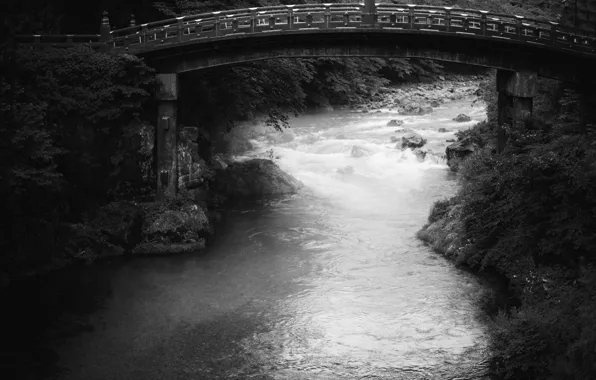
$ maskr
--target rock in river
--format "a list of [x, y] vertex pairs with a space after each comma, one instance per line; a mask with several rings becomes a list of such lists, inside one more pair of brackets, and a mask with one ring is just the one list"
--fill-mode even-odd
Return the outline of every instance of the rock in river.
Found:
[[353, 145], [350, 151], [350, 156], [356, 158], [366, 156], [368, 155], [368, 152], [359, 146]]
[[404, 121], [402, 120], [390, 120], [387, 124], [387, 126], [402, 126], [404, 123]]
[[402, 141], [401, 146], [402, 149], [409, 148], [419, 148], [425, 145], [427, 141], [420, 135], [416, 133], [408, 133], [408, 134], [402, 137]]
[[171, 202], [157, 202], [145, 204], [146, 215], [142, 228], [143, 241], [133, 249], [133, 254], [165, 254], [197, 251], [205, 247], [205, 237], [212, 233], [212, 229], [204, 210], [198, 205], [182, 200], [178, 200]]
[[271, 196], [282, 195], [296, 193], [303, 185], [300, 181], [280, 169], [273, 161], [265, 159], [252, 159], [245, 161], [232, 163], [227, 169], [216, 172], [214, 183], [214, 187], [216, 191], [232, 199], [259, 199]]
[[462, 114], [460, 114], [454, 118], [453, 121], [460, 122], [467, 122], [471, 121], [471, 119], [468, 115]]
[[468, 137], [454, 143], [450, 145], [446, 148], [446, 152], [447, 164], [452, 171], [457, 171], [461, 163], [466, 157], [474, 152], [480, 147], [475, 143]]

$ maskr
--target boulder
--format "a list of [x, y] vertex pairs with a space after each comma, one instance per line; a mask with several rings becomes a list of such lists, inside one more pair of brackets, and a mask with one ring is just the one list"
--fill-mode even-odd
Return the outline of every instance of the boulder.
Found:
[[404, 123], [404, 121], [402, 120], [390, 120], [387, 124], [387, 126], [402, 126]]
[[345, 174], [350, 175], [354, 173], [354, 168], [351, 166], [345, 166], [345, 167], [337, 169], [337, 173], [341, 174]]
[[453, 121], [460, 122], [467, 122], [471, 121], [471, 118], [468, 116], [464, 114], [460, 114], [454, 118]]
[[398, 138], [395, 136], [391, 136], [390, 139], [391, 142], [394, 143], [398, 141]]
[[434, 101], [431, 101], [431, 107], [439, 107], [441, 105], [440, 101], [436, 100], [432, 100]]
[[446, 149], [447, 164], [452, 171], [456, 172], [458, 169], [462, 161], [468, 156], [477, 150], [478, 150], [479, 146], [475, 143], [468, 137], [449, 145]]
[[450, 132], [445, 128], [440, 128], [439, 127], [438, 132], [443, 133]]
[[351, 148], [350, 153], [350, 157], [357, 158], [361, 157], [369, 155], [368, 154], [368, 152], [359, 146], [353, 145]]
[[427, 106], [423, 107], [415, 105], [409, 104], [408, 105], [402, 106], [399, 111], [400, 114], [405, 115], [422, 115], [430, 113], [432, 113], [432, 107]]
[[418, 161], [423, 162], [426, 158], [428, 154], [432, 154], [432, 151], [428, 149], [416, 148], [413, 151], [413, 152], [416, 156], [418, 160]]
[[273, 161], [259, 158], [231, 164], [226, 170], [216, 172], [214, 180], [214, 190], [229, 198], [238, 199], [261, 199], [266, 197], [297, 193], [296, 192], [303, 187], [303, 184], [291, 175], [282, 171]]
[[212, 234], [212, 229], [208, 219], [203, 209], [197, 205], [186, 200], [178, 199], [170, 202], [152, 202], [144, 205], [146, 214], [142, 227], [142, 241], [133, 249], [132, 254], [163, 254], [189, 252], [199, 250], [205, 247], [205, 237]]
[[456, 140], [454, 139], [447, 139], [446, 142], [456, 142]]
[[418, 148], [422, 147], [426, 143], [426, 139], [425, 139], [420, 135], [416, 133], [409, 133], [402, 137], [401, 147], [402, 149], [409, 148]]

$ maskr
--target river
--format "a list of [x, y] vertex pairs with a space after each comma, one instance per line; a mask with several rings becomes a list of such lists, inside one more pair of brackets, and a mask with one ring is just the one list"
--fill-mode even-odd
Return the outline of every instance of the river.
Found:
[[[442, 153], [453, 133], [439, 133], [441, 127], [454, 131], [485, 118], [485, 109], [465, 99], [450, 102], [426, 116], [402, 117], [389, 111], [364, 114], [342, 110], [311, 113], [292, 120], [292, 129], [283, 136], [267, 134], [254, 141], [255, 149], [246, 156], [264, 156], [271, 148], [279, 166], [305, 183], [307, 190], [296, 196], [237, 207], [224, 213], [225, 226], [219, 228], [216, 240], [205, 254], [142, 259], [100, 264], [86, 269], [89, 281], [101, 278], [110, 293], [103, 308], [91, 317], [95, 330], [64, 341], [58, 348], [63, 364], [71, 370], [65, 379], [103, 380], [198, 379], [483, 379], [486, 373], [487, 329], [478, 304], [488, 291], [482, 280], [457, 268], [417, 240], [414, 233], [424, 224], [433, 201], [454, 194], [457, 182], [443, 160], [432, 155], [420, 163], [410, 151], [400, 152], [390, 140], [397, 127], [385, 127], [390, 119], [403, 118], [406, 126], [429, 138], [427, 147]], [[471, 115], [473, 123], [455, 123], [450, 120], [459, 113]], [[356, 144], [369, 154], [358, 158], [350, 157], [350, 148]], [[354, 174], [339, 174], [336, 169], [352, 165]]]

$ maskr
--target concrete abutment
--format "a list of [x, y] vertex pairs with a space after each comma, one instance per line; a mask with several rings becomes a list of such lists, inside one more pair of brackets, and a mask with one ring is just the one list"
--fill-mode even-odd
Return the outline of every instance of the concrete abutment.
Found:
[[178, 74], [172, 73], [156, 74], [156, 80], [158, 87], [156, 96], [158, 101], [158, 115], [156, 135], [157, 165], [157, 179], [156, 200], [160, 201], [173, 198], [177, 195], [178, 170], [177, 148], [178, 144], [178, 128], [177, 124], [178, 114], [178, 95], [179, 89]]
[[518, 72], [503, 70], [497, 70], [498, 111], [498, 129], [497, 150], [499, 153], [503, 151], [508, 138], [504, 127], [506, 123], [507, 125], [514, 126], [516, 122], [528, 120], [532, 117], [533, 103], [533, 99], [537, 93], [537, 83], [538, 77], [537, 73], [528, 71], [522, 72]]

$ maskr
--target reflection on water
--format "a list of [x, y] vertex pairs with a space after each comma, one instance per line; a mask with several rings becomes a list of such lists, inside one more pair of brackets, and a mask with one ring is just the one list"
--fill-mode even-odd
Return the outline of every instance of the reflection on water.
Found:
[[[96, 331], [67, 341], [60, 349], [72, 379], [482, 379], [485, 372], [486, 332], [478, 312], [478, 301], [486, 292], [476, 277], [458, 270], [418, 242], [413, 235], [425, 222], [431, 202], [454, 193], [456, 182], [438, 153], [420, 163], [410, 151], [399, 152], [389, 138], [396, 128], [384, 126], [394, 115], [386, 113], [367, 115], [339, 111], [300, 117], [284, 135], [263, 135], [254, 141], [256, 149], [247, 156], [259, 155], [272, 148], [281, 156], [278, 165], [304, 182], [309, 190], [286, 199], [242, 206], [228, 211], [216, 242], [203, 257], [190, 255], [132, 261], [93, 269], [110, 276], [112, 293], [104, 311], [95, 314]], [[434, 152], [441, 153], [454, 133], [439, 133], [437, 128], [460, 128], [449, 120], [461, 112], [480, 120], [485, 112], [462, 101], [423, 117], [409, 117], [405, 126], [424, 134]], [[361, 157], [350, 157], [351, 146], [357, 145], [366, 153]], [[336, 170], [347, 165], [354, 167], [354, 174], [340, 174]]]

